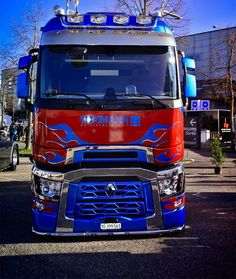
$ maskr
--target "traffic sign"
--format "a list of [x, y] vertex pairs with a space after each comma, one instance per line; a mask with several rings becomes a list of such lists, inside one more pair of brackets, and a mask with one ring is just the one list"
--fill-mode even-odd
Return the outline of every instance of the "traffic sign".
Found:
[[200, 110], [210, 110], [210, 100], [192, 100], [191, 103], [191, 110], [197, 111]]
[[198, 146], [199, 141], [198, 126], [198, 118], [196, 117], [185, 117], [184, 124], [184, 138], [185, 146], [199, 147]]
[[197, 123], [195, 118], [192, 118], [189, 123], [190, 123], [190, 124], [192, 127], [197, 125], [194, 124], [198, 124]]
[[199, 110], [200, 108], [200, 100], [191, 100], [191, 110]]
[[201, 100], [200, 105], [200, 109], [203, 110], [210, 110], [210, 100]]

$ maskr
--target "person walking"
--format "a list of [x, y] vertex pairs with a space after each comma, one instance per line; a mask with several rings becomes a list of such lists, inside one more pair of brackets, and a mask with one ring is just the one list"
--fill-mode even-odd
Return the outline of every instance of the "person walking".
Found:
[[12, 135], [11, 139], [12, 141], [16, 141], [17, 139], [17, 134], [18, 134], [17, 130], [17, 126], [14, 124], [13, 123], [12, 131]]

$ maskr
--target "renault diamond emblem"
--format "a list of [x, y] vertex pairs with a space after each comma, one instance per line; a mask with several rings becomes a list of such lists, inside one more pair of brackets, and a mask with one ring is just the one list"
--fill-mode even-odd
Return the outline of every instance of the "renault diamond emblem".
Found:
[[113, 196], [115, 193], [117, 189], [114, 183], [108, 183], [108, 184], [105, 188], [105, 193], [109, 196]]

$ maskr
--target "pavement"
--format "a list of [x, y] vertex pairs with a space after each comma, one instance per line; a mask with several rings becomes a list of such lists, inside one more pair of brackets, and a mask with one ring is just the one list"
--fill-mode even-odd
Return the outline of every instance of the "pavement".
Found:
[[[196, 174], [205, 176], [214, 175], [214, 167], [215, 167], [211, 162], [211, 157], [210, 152], [209, 150], [189, 149], [185, 149], [184, 161], [185, 162], [186, 173]], [[236, 177], [236, 153], [230, 152], [225, 152], [224, 154], [226, 158], [224, 164], [222, 165], [223, 169], [223, 173], [221, 176], [227, 177]], [[220, 177], [220, 176], [219, 174], [218, 177]]]
[[17, 141], [17, 143], [20, 149], [25, 149], [26, 146], [25, 142], [19, 141]]

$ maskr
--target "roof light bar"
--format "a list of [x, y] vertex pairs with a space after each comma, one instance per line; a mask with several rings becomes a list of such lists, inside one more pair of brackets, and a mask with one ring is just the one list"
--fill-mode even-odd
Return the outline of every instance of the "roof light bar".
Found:
[[103, 24], [107, 22], [107, 17], [106, 15], [98, 14], [96, 15], [91, 15], [90, 19], [91, 23], [98, 24]]
[[127, 30], [131, 29], [136, 30], [152, 31], [171, 34], [172, 32], [170, 28], [163, 20], [156, 16], [148, 15], [141, 15], [139, 16], [123, 14], [93, 13], [82, 14], [76, 13], [64, 16], [61, 16], [61, 21], [62, 25], [66, 28], [85, 29], [83, 28], [92, 29], [105, 29], [110, 30], [108, 29], [119, 30]]

